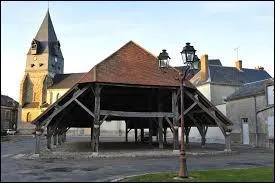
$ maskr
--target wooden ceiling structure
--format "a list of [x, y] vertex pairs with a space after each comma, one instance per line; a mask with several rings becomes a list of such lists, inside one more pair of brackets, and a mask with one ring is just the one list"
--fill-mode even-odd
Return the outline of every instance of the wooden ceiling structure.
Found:
[[[40, 129], [47, 129], [47, 133], [48, 139], [55, 135], [63, 136], [70, 127], [85, 128], [91, 128], [91, 146], [93, 152], [98, 152], [100, 126], [104, 120], [126, 120], [127, 129], [140, 129], [149, 128], [153, 134], [158, 134], [159, 140], [159, 147], [163, 149], [163, 129], [170, 128], [174, 135], [174, 149], [178, 149], [178, 127], [180, 127], [180, 90], [179, 71], [172, 67], [166, 68], [159, 68], [157, 58], [153, 55], [132, 41], [130, 41], [116, 52], [95, 66], [87, 73], [68, 91], [32, 122], [36, 125], [36, 131], [43, 131]], [[187, 135], [192, 127], [197, 127], [200, 133], [204, 139], [208, 127], [219, 127], [224, 135], [226, 137], [232, 123], [207, 99], [198, 91], [196, 87], [186, 80], [184, 83], [184, 102], [185, 108], [184, 112], [185, 128]]]

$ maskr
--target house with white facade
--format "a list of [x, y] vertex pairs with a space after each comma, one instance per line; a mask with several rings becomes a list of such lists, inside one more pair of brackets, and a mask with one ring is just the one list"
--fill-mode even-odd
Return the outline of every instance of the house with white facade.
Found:
[[233, 144], [246, 144], [258, 147], [263, 147], [274, 148], [274, 78], [269, 78], [271, 79], [262, 80], [244, 84], [235, 92], [229, 96], [226, 100], [226, 106], [227, 114], [228, 118], [234, 123], [232, 131], [231, 138]]
[[[200, 71], [195, 74], [190, 80], [197, 88], [199, 91], [203, 93], [205, 97], [213, 103], [222, 113], [228, 117], [231, 116], [227, 112], [228, 110], [226, 106], [225, 99], [236, 91], [244, 84], [267, 79], [272, 77], [265, 71], [263, 67], [260, 67], [252, 69], [248, 68], [244, 68], [241, 60], [237, 60], [235, 63], [235, 67], [223, 66], [220, 61], [221, 60], [216, 59], [212, 60], [208, 59], [208, 55], [203, 55], [200, 60]], [[220, 143], [224, 143], [224, 137], [219, 130], [215, 127], [209, 127], [206, 136], [207, 142]], [[190, 136], [190, 141], [200, 141], [200, 136], [197, 130], [195, 129], [191, 129]]]

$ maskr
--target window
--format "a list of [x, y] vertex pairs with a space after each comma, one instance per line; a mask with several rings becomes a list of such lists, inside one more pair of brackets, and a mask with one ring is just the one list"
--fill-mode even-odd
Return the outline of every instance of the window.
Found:
[[35, 55], [36, 53], [37, 55], [38, 42], [35, 40], [33, 40], [31, 44], [31, 54]]
[[32, 69], [35, 65], [36, 64], [31, 64]]
[[29, 122], [31, 121], [31, 113], [29, 111], [26, 116], [26, 121]]
[[6, 116], [5, 116], [6, 118], [7, 119], [5, 120], [10, 119], [10, 111], [6, 111]]
[[39, 65], [40, 67], [44, 65], [45, 64], [41, 63]]
[[270, 86], [268, 86], [267, 89], [267, 104], [270, 105], [274, 105], [274, 85]]
[[248, 122], [248, 118], [241, 118], [241, 120], [243, 123], [247, 123]]
[[36, 49], [37, 47], [38, 46], [34, 43], [33, 45], [32, 43], [32, 49]]

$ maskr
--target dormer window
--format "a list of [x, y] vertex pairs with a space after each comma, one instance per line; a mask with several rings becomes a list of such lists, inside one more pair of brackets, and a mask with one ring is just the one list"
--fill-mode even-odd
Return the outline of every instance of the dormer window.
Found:
[[35, 55], [36, 53], [37, 55], [38, 49], [38, 41], [34, 40], [33, 40], [31, 44], [31, 54]]

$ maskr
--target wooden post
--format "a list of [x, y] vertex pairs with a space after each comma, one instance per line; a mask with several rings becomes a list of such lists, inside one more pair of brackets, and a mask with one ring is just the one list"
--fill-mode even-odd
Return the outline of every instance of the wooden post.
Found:
[[172, 113], [176, 116], [173, 119], [174, 130], [173, 135], [173, 149], [175, 150], [179, 150], [179, 138], [178, 134], [179, 120], [177, 118], [179, 114], [178, 111], [178, 103], [176, 90], [173, 90], [172, 93]]
[[191, 128], [192, 127], [186, 127], [185, 130], [186, 144], [188, 148], [189, 146], [189, 136]]
[[65, 141], [65, 133], [64, 133], [60, 136], [62, 136], [61, 142], [64, 143]]
[[56, 132], [53, 136], [53, 143], [55, 147], [57, 144], [57, 135]]
[[[151, 89], [150, 95], [147, 95], [148, 107], [148, 111], [154, 111], [153, 106], [153, 105], [155, 98], [154, 89]], [[153, 139], [153, 118], [148, 118], [149, 122], [149, 144], [152, 145]]]
[[40, 135], [35, 135], [36, 140], [35, 153], [35, 154], [39, 154], [40, 152]]
[[226, 132], [225, 139], [225, 144], [226, 146], [225, 151], [230, 152], [231, 152], [231, 133], [230, 132]]
[[93, 152], [98, 152], [99, 144], [99, 130], [100, 126], [95, 124], [94, 126], [93, 141], [94, 141]]
[[[163, 119], [162, 117], [158, 117], [158, 128], [159, 144], [159, 148], [162, 149], [163, 149]], [[162, 110], [161, 97], [160, 90], [158, 90], [157, 93], [157, 102], [158, 112], [161, 112]]]
[[137, 128], [135, 126], [135, 142], [137, 142]]
[[51, 149], [51, 136], [52, 138], [51, 130], [52, 126], [51, 128], [50, 124], [47, 128], [47, 148], [50, 149]]
[[202, 126], [201, 130], [202, 128], [201, 141], [201, 147], [204, 148], [206, 147], [206, 138], [205, 138], [208, 127], [206, 126]]
[[164, 144], [167, 144], [166, 134], [167, 132], [167, 128], [165, 127], [163, 132], [164, 136]]
[[159, 148], [162, 149], [163, 149], [163, 118], [158, 118], [158, 128], [159, 142]]
[[158, 131], [159, 133], [158, 126], [158, 118], [156, 118], [157, 129], [156, 130], [156, 138], [157, 144], [159, 141], [159, 135]]
[[61, 145], [62, 144], [62, 140], [60, 139], [62, 139], [62, 135], [60, 134], [58, 134], [58, 145]]
[[93, 131], [93, 135], [92, 146], [93, 152], [98, 152], [99, 144], [100, 127], [100, 100], [101, 86], [97, 85], [95, 85], [94, 95], [95, 95], [94, 113], [94, 120]]
[[63, 133], [64, 137], [64, 142], [66, 142], [66, 132]]
[[142, 128], [140, 129], [141, 137], [141, 142], [144, 142], [144, 128]]
[[128, 142], [128, 123], [126, 119], [125, 122], [125, 142]]
[[91, 132], [90, 136], [91, 134], [91, 145], [90, 143], [92, 151], [93, 151], [93, 132], [94, 124], [92, 120]]
[[153, 126], [152, 128], [153, 124], [153, 123], [152, 119], [149, 119], [149, 143], [152, 144], [153, 128], [152, 130]]

